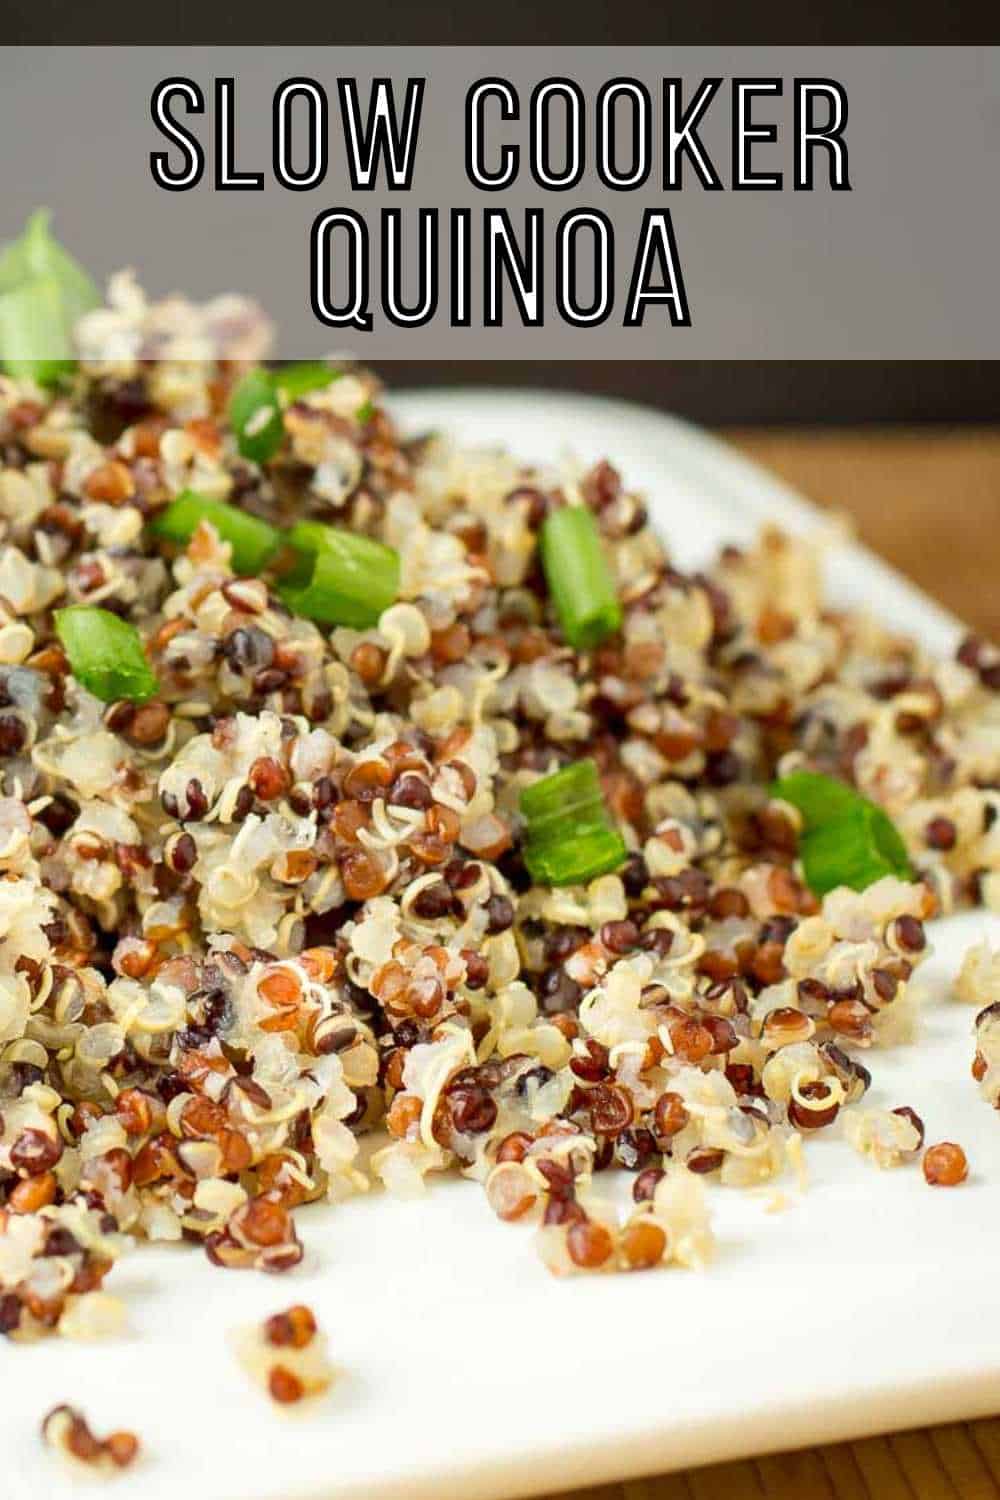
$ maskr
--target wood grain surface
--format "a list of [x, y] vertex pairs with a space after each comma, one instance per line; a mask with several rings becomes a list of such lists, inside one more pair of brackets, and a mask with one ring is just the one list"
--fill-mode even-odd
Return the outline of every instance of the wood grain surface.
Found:
[[783, 478], [814, 502], [852, 516], [859, 538], [977, 630], [1000, 640], [1000, 428], [912, 429], [872, 428], [839, 430], [730, 430], [724, 434], [748, 455]]
[[1000, 1500], [1000, 1419], [985, 1419], [978, 1422], [946, 1425], [802, 1451], [720, 1464], [685, 1472], [603, 1486], [556, 1497], [548, 1500]]
[[[814, 502], [850, 514], [861, 539], [977, 630], [1000, 640], [1000, 428], [927, 431], [870, 428], [841, 431], [737, 430], [723, 434]], [[964, 1424], [954, 1424], [714, 1466], [577, 1492], [557, 1500], [810, 1500], [1000, 1500], [1000, 1422], [999, 1418]]]

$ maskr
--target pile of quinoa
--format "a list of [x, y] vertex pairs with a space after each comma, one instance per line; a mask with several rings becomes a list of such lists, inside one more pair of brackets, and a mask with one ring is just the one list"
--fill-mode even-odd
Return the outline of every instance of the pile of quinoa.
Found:
[[[457, 1171], [480, 1182], [499, 1219], [535, 1224], [542, 1258], [556, 1273], [703, 1263], [712, 1247], [704, 1180], [753, 1187], [798, 1164], [803, 1136], [841, 1122], [856, 1147], [884, 1166], [917, 1154], [924, 1132], [912, 1111], [868, 1111], [866, 1052], [907, 1032], [928, 917], [979, 901], [1000, 910], [1000, 651], [972, 638], [945, 662], [871, 619], [824, 604], [815, 546], [769, 530], [751, 550], [725, 549], [706, 572], [682, 573], [648, 524], [644, 503], [609, 464], [541, 471], [507, 456], [400, 438], [369, 372], [353, 368], [287, 410], [285, 446], [263, 469], [239, 456], [225, 413], [234, 381], [267, 352], [267, 322], [243, 299], [150, 305], [126, 276], [80, 327], [83, 361], [69, 388], [55, 394], [0, 376], [0, 1329], [9, 1334], [97, 1332], [117, 1315], [102, 1286], [117, 1257], [137, 1239], [196, 1241], [217, 1266], [283, 1272], [302, 1260], [296, 1211], [377, 1187], [416, 1197], [433, 1174]], [[290, 614], [262, 577], [235, 577], [227, 544], [204, 522], [179, 556], [151, 538], [147, 522], [188, 487], [281, 525], [307, 516], [366, 533], [399, 550], [401, 594], [372, 630], [325, 630]], [[799, 813], [768, 795], [771, 778], [803, 766], [843, 778], [886, 808], [905, 837], [918, 878], [813, 897], [797, 866]], [[522, 859], [521, 789], [585, 755], [596, 760], [607, 806], [630, 851], [622, 869], [575, 888], [533, 886]], [[624, 608], [622, 631], [588, 654], [569, 648], [555, 623], [535, 545], [544, 517], [564, 504], [593, 510]], [[74, 680], [52, 627], [53, 608], [95, 603], [136, 624], [161, 687], [151, 702], [103, 704]], [[628, 1214], [615, 1213], [593, 1180], [611, 1167], [633, 1174]]]

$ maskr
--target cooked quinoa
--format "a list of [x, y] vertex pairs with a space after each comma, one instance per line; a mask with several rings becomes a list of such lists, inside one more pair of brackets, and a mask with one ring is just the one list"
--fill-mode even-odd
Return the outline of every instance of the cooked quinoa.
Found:
[[[726, 549], [705, 573], [679, 572], [615, 468], [536, 470], [510, 456], [400, 438], [370, 374], [355, 368], [287, 408], [284, 445], [264, 467], [240, 457], [225, 415], [232, 385], [267, 348], [265, 320], [245, 301], [149, 306], [130, 279], [116, 281], [110, 307], [87, 316], [79, 332], [85, 357], [70, 389], [55, 394], [0, 376], [0, 1113], [0, 1328], [9, 1333], [98, 1328], [120, 1312], [101, 1286], [116, 1257], [137, 1238], [198, 1241], [216, 1265], [284, 1272], [302, 1259], [294, 1213], [310, 1200], [340, 1201], [373, 1185], [416, 1196], [435, 1172], [476, 1178], [499, 1219], [537, 1223], [541, 1254], [554, 1272], [703, 1264], [712, 1241], [701, 1176], [751, 1186], [799, 1165], [802, 1136], [850, 1115], [871, 1081], [858, 1053], [906, 1032], [927, 917], [977, 899], [1000, 909], [1000, 652], [974, 639], [940, 662], [884, 626], [823, 604], [815, 548], [770, 530], [751, 550]], [[269, 576], [235, 577], [229, 544], [204, 522], [179, 554], [152, 537], [148, 523], [186, 488], [281, 525], [313, 517], [380, 539], [401, 554], [398, 598], [369, 630], [322, 629], [283, 606]], [[813, 897], [797, 863], [800, 814], [768, 795], [771, 778], [802, 766], [841, 777], [884, 807], [904, 834], [918, 877]], [[525, 867], [520, 792], [542, 776], [590, 755], [628, 854], [620, 868], [574, 888], [533, 885]], [[569, 504], [593, 513], [624, 612], [620, 632], [585, 654], [567, 646], [550, 607], [536, 543], [545, 516]], [[99, 604], [137, 626], [160, 689], [147, 703], [102, 703], [72, 677], [51, 613], [65, 604]], [[905, 1112], [858, 1115], [850, 1139], [883, 1164], [918, 1154], [917, 1128]], [[634, 1209], [623, 1222], [590, 1183], [612, 1166], [632, 1174]], [[364, 1171], [358, 1137], [382, 1133]]]
[[265, 1389], [276, 1404], [289, 1405], [326, 1391], [336, 1373], [327, 1356], [326, 1341], [311, 1309], [303, 1304], [296, 1304], [257, 1323], [241, 1328], [234, 1334], [232, 1342], [237, 1358], [250, 1378]]
[[140, 1455], [140, 1443], [135, 1434], [124, 1430], [114, 1431], [105, 1439], [96, 1438], [83, 1415], [74, 1407], [63, 1404], [52, 1409], [41, 1422], [42, 1440], [57, 1453], [73, 1465], [108, 1475], [131, 1466]]

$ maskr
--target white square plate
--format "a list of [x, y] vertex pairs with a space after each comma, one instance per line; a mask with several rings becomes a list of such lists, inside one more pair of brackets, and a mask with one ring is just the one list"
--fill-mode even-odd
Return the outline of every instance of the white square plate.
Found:
[[[1000, 1280], [996, 1268], [1000, 1207], [1000, 1120], [981, 1102], [970, 1076], [972, 1013], [945, 997], [965, 946], [988, 933], [1000, 941], [1000, 921], [975, 913], [934, 925], [935, 956], [921, 972], [928, 1001], [919, 1042], [874, 1056], [872, 1103], [913, 1106], [926, 1121], [929, 1140], [958, 1139], [970, 1155], [972, 1174], [958, 1191], [930, 1190], [915, 1166], [881, 1174], [835, 1138], [807, 1144], [811, 1186], [783, 1214], [765, 1211], [769, 1195], [712, 1187], [719, 1255], [709, 1271], [554, 1280], [536, 1257], [528, 1231], [496, 1222], [475, 1184], [435, 1183], [423, 1203], [397, 1203], [379, 1192], [334, 1209], [316, 1206], [299, 1213], [306, 1262], [285, 1279], [217, 1270], [191, 1247], [143, 1248], [122, 1260], [108, 1283], [130, 1305], [130, 1335], [86, 1348], [55, 1339], [3, 1351], [4, 1492], [14, 1500], [66, 1500], [98, 1482], [67, 1475], [38, 1442], [38, 1420], [57, 1401], [79, 1404], [98, 1432], [125, 1426], [142, 1436], [145, 1458], [115, 1483], [115, 1493], [154, 1500], [343, 1500], [513, 1497], [899, 1427], [994, 1413], [1000, 1406]], [[607, 456], [648, 499], [652, 516], [682, 566], [704, 561], [725, 540], [748, 540], [765, 520], [799, 531], [816, 525], [816, 513], [770, 477], [680, 421], [624, 404], [537, 392], [431, 392], [399, 396], [394, 404], [409, 431], [443, 428], [465, 443], [505, 445], [526, 458], [552, 460], [568, 449], [587, 461]], [[327, 1333], [342, 1376], [327, 1396], [287, 1414], [249, 1384], [226, 1344], [230, 1329], [300, 1300], [310, 1303]], [[959, 626], [863, 548], [846, 545], [829, 558], [829, 590], [838, 603], [866, 604], [937, 651], [953, 650]]]

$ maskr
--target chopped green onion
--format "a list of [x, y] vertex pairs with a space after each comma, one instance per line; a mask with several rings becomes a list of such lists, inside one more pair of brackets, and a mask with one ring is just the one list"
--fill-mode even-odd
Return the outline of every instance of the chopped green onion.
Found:
[[845, 783], [822, 774], [802, 770], [772, 783], [771, 795], [795, 806], [804, 818], [799, 851], [805, 879], [813, 893], [820, 896], [841, 885], [860, 891], [888, 874], [908, 881], [914, 877], [903, 839], [885, 811]]
[[285, 433], [283, 409], [308, 393], [325, 388], [343, 374], [319, 361], [304, 361], [284, 367], [275, 372], [260, 368], [248, 372], [237, 385], [230, 399], [229, 418], [241, 455], [259, 464], [268, 462], [280, 449]]
[[521, 794], [520, 807], [528, 826], [529, 836], [533, 844], [552, 836], [570, 836], [570, 827], [585, 828], [605, 821], [605, 808], [596, 766], [593, 760], [587, 759], [569, 765], [526, 788]]
[[567, 810], [565, 814], [553, 813], [538, 822], [528, 823], [528, 840], [532, 850], [540, 849], [554, 843], [558, 844], [580, 837], [597, 828], [609, 826], [606, 810], [602, 798], [598, 797], [588, 804], [581, 804]]
[[60, 286], [67, 315], [71, 324], [84, 313], [99, 305], [101, 300], [99, 292], [91, 277], [59, 243], [49, 231], [50, 212], [41, 208], [30, 216], [20, 237], [0, 250], [0, 292], [7, 292], [37, 278], [53, 277]]
[[126, 699], [142, 703], [157, 691], [158, 683], [146, 657], [141, 639], [135, 626], [109, 611], [92, 606], [76, 605], [56, 611], [54, 617], [56, 632], [66, 652], [73, 675], [84, 688], [105, 702]]
[[539, 539], [541, 561], [560, 626], [568, 643], [577, 650], [590, 650], [621, 627], [621, 608], [593, 514], [585, 506], [564, 506], [548, 514], [542, 526]]
[[356, 533], [320, 522], [307, 520], [297, 522], [286, 534], [287, 543], [296, 551], [310, 556], [325, 552], [339, 558], [362, 562], [386, 583], [391, 573], [393, 594], [392, 603], [398, 590], [399, 555], [394, 549], [362, 533]]
[[151, 529], [156, 536], [180, 546], [186, 545], [202, 521], [207, 521], [214, 527], [221, 539], [232, 544], [232, 565], [237, 574], [257, 575], [282, 542], [282, 533], [268, 523], [233, 506], [201, 495], [191, 490], [186, 490], [153, 518]]
[[50, 385], [74, 368], [74, 350], [58, 282], [52, 277], [34, 279], [0, 295], [0, 363], [6, 373], [14, 377], [30, 377], [42, 385]]
[[572, 763], [524, 788], [520, 795], [520, 811], [529, 822], [561, 809], [568, 803], [586, 800], [601, 793], [597, 767], [593, 759], [588, 758]]
[[523, 789], [519, 806], [526, 823], [525, 863], [535, 882], [550, 885], [576, 884], [618, 868], [628, 853], [623, 839], [612, 825], [603, 798], [596, 764], [590, 758], [571, 764]]
[[853, 809], [861, 798], [851, 786], [830, 776], [805, 770], [797, 770], [773, 783], [770, 789], [771, 795], [796, 807], [802, 816], [804, 829], [808, 832]]
[[377, 623], [382, 612], [395, 602], [399, 591], [400, 559], [395, 550], [368, 537], [307, 520], [296, 524], [287, 534], [288, 543], [300, 554], [300, 561], [279, 586], [279, 595], [293, 612], [321, 624], [365, 629]]
[[267, 370], [259, 368], [249, 372], [239, 381], [232, 394], [229, 405], [229, 420], [236, 437], [241, 456], [262, 465], [275, 455], [283, 442], [285, 432], [275, 380]]
[[535, 883], [553, 886], [561, 886], [582, 883], [619, 868], [627, 856], [626, 844], [617, 830], [607, 827], [595, 827], [559, 842], [548, 842], [537, 848], [530, 840], [524, 852], [525, 865]]
[[303, 361], [280, 368], [273, 373], [273, 382], [284, 404], [289, 405], [300, 398], [317, 390], [323, 389], [342, 376], [343, 372], [332, 368], [323, 362], [315, 361]]
[[47, 385], [74, 367], [72, 332], [78, 318], [101, 302], [93, 280], [50, 233], [48, 210], [38, 210], [30, 217], [21, 236], [0, 251], [0, 363], [7, 372], [16, 376], [28, 375]]
[[371, 420], [375, 413], [375, 405], [369, 400], [365, 400], [355, 413], [355, 419], [359, 424], [364, 425]]
[[902, 838], [884, 811], [860, 798], [858, 806], [850, 812], [806, 834], [800, 848], [804, 876], [811, 890], [819, 897], [841, 885], [861, 892], [881, 878], [891, 875], [903, 880], [912, 880], [912, 870]]

